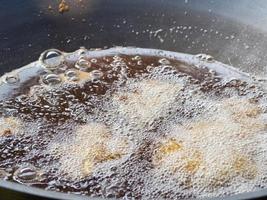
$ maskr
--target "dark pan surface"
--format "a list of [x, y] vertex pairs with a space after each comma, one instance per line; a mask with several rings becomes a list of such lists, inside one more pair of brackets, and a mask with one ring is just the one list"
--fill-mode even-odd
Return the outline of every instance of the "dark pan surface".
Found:
[[[56, 9], [58, 1], [50, 0], [33, 0], [29, 1], [17, 0], [8, 1], [2, 0], [0, 6], [0, 74], [12, 70], [37, 59], [40, 53], [46, 49], [53, 47], [67, 51], [72, 51], [82, 46], [89, 48], [99, 48], [117, 46], [132, 46], [161, 49], [196, 54], [201, 52], [210, 54], [220, 61], [260, 74], [267, 71], [266, 67], [267, 63], [265, 56], [267, 49], [267, 5], [265, 0], [241, 0], [237, 1], [227, 0], [153, 0], [153, 4], [150, 0], [84, 0], [84, 7], [79, 4], [77, 0], [70, 1], [70, 11], [63, 14], [58, 13]], [[49, 11], [48, 5], [53, 7], [53, 11]], [[179, 31], [173, 28], [179, 26]]]
[[[70, 11], [60, 15], [56, 10], [57, 1], [51, 0], [0, 0], [0, 75], [36, 60], [43, 51], [50, 48], [55, 48], [67, 51], [73, 51], [82, 46], [88, 48], [99, 48], [117, 46], [134, 46], [167, 50], [193, 54], [204, 53], [210, 54], [220, 61], [240, 68], [245, 71], [265, 77], [267, 73], [267, 4], [265, 0], [241, 0], [237, 1], [225, 0], [152, 0], [132, 0], [83, 0], [84, 6], [77, 4], [78, 0], [72, 0], [70, 4]], [[18, 199], [42, 199], [50, 198], [59, 199], [69, 199], [63, 195], [37, 190], [15, 184], [0, 181], [0, 200]], [[232, 199], [263, 199], [267, 194], [266, 190], [254, 193], [244, 194], [229, 198]], [[32, 192], [36, 194], [34, 198], [28, 194]], [[48, 9], [49, 5], [53, 7], [53, 12]], [[69, 196], [70, 200], [79, 198]]]

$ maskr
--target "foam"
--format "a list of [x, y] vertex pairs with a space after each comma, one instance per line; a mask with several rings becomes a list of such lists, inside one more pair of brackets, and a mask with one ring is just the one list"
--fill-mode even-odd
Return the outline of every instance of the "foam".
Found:
[[164, 81], [155, 80], [149, 79], [151, 80], [145, 80], [138, 82], [130, 84], [130, 91], [123, 92], [119, 92], [113, 96], [113, 100], [118, 107], [117, 111], [120, 116], [124, 117], [132, 123], [139, 128], [144, 128], [148, 124], [150, 124], [158, 118], [160, 117], [164, 118], [167, 114], [168, 108], [170, 108], [177, 96], [182, 87], [181, 85]]
[[125, 156], [129, 151], [129, 144], [127, 140], [122, 138], [113, 138], [112, 134], [108, 128], [103, 124], [93, 123], [89, 123], [89, 124], [78, 126], [73, 136], [65, 141], [58, 143], [53, 144], [50, 151], [59, 156], [59, 161], [60, 165], [59, 168], [60, 172], [67, 175], [68, 177], [76, 179], [82, 178], [92, 174], [94, 170], [98, 170], [97, 169], [101, 163], [110, 162], [118, 160]]
[[22, 123], [20, 119], [15, 117], [1, 117], [0, 120], [0, 136], [14, 135], [22, 133], [21, 132]]
[[[263, 112], [259, 105], [253, 104], [245, 99], [230, 98], [218, 101], [211, 101], [212, 106], [218, 111], [212, 113], [208, 110], [194, 120], [186, 121], [181, 125], [177, 125], [170, 129], [170, 133], [167, 133], [167, 138], [163, 138], [156, 150], [153, 158], [153, 162], [155, 166], [154, 172], [156, 177], [160, 174], [167, 177], [167, 172], [172, 174], [172, 176], [177, 177], [176, 182], [177, 185], [181, 185], [184, 187], [176, 188], [182, 193], [193, 194], [200, 197], [204, 197], [216, 195], [217, 196], [224, 195], [227, 190], [233, 192], [238, 193], [244, 190], [248, 191], [255, 190], [257, 184], [261, 183], [262, 179], [266, 173], [266, 161], [262, 163], [262, 159], [266, 154], [266, 149], [267, 141], [259, 137], [266, 134], [267, 122], [262, 116]], [[264, 151], [258, 146], [265, 146]], [[168, 186], [173, 189], [174, 186]], [[221, 187], [225, 189], [220, 191]]]

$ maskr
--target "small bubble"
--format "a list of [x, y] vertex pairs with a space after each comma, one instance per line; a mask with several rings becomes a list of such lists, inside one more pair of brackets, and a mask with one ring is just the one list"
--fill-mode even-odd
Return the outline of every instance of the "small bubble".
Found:
[[137, 55], [138, 56], [136, 56], [131, 59], [137, 61], [142, 59], [141, 58], [141, 57]]
[[152, 72], [153, 68], [153, 66], [148, 65], [146, 68], [146, 69], [148, 72]]
[[58, 67], [56, 72], [59, 73], [64, 73], [68, 68], [68, 66], [63, 64]]
[[94, 58], [90, 60], [92, 64], [93, 63], [97, 63], [97, 59]]
[[80, 49], [78, 51], [78, 55], [81, 56], [85, 55], [85, 54], [87, 50], [85, 47], [80, 47]]
[[103, 72], [102, 72], [98, 70], [93, 70], [91, 73], [93, 81], [94, 80], [98, 80], [103, 76]]
[[30, 98], [26, 95], [21, 95], [17, 97], [16, 96], [16, 101], [18, 102], [22, 102], [21, 103], [26, 101]]
[[65, 75], [66, 76], [68, 80], [73, 81], [78, 81], [79, 79], [77, 71], [73, 70], [70, 70], [66, 72]]
[[143, 61], [142, 60], [138, 60], [137, 63], [137, 65], [141, 66], [142, 64], [143, 66]]
[[84, 71], [90, 68], [91, 66], [91, 62], [90, 62], [82, 57], [76, 62], [75, 67], [76, 68], [80, 70]]
[[77, 76], [77, 72], [73, 70], [70, 70], [68, 71], [64, 74], [68, 77], [72, 77]]
[[212, 56], [208, 55], [206, 56], [206, 60], [210, 62], [214, 60], [214, 58]]
[[122, 58], [116, 55], [114, 57], [113, 55], [113, 60], [116, 61], [122, 61]]
[[6, 179], [7, 178], [9, 174], [5, 171], [1, 169], [0, 170], [0, 179]]
[[14, 177], [13, 177], [17, 182], [24, 183], [28, 183], [34, 181], [36, 181], [38, 175], [37, 171], [35, 167], [31, 165], [26, 165], [28, 166], [23, 166], [17, 169], [14, 173]]
[[202, 61], [211, 62], [215, 61], [214, 60], [214, 59], [211, 55], [203, 54], [197, 54], [195, 57]]
[[170, 63], [170, 61], [168, 60], [169, 59], [163, 58], [159, 60], [159, 63], [163, 65], [169, 65]]
[[6, 83], [11, 84], [15, 84], [19, 82], [19, 78], [18, 75], [12, 74], [8, 75], [6, 75], [5, 80]]
[[59, 84], [61, 82], [61, 78], [56, 74], [47, 74], [49, 75], [45, 75], [42, 80], [44, 84], [51, 85]]
[[251, 47], [249, 45], [245, 44], [244, 43], [245, 49], [249, 49]]
[[31, 180], [35, 178], [36, 176], [36, 171], [32, 170], [34, 169], [28, 168], [24, 168], [23, 170], [22, 168], [18, 174], [18, 177], [23, 180]]

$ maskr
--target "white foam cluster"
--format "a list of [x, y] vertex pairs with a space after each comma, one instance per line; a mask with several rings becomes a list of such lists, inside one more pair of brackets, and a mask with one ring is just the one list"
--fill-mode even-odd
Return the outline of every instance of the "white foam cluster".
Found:
[[[151, 187], [156, 186], [155, 189], [163, 187], [172, 190], [178, 191], [182, 194], [192, 194], [199, 197], [218, 196], [228, 194], [256, 190], [258, 185], [267, 185], [263, 181], [266, 175], [267, 165], [266, 153], [267, 153], [266, 127], [267, 121], [262, 109], [257, 105], [248, 102], [248, 100], [242, 100], [235, 98], [225, 99], [214, 101], [210, 100], [210, 105], [216, 109], [209, 110], [197, 117], [184, 122], [178, 125], [173, 125], [159, 143], [154, 155], [154, 165], [153, 176], [150, 180]], [[175, 179], [176, 185], [165, 184], [160, 186], [158, 184], [163, 177], [168, 179], [171, 177]]]
[[118, 116], [124, 118], [138, 128], [145, 128], [146, 125], [151, 124], [160, 117], [164, 118], [168, 114], [168, 110], [174, 102], [182, 86], [178, 84], [171, 83], [166, 81], [152, 80], [144, 80], [139, 82], [129, 84], [130, 90], [125, 92], [124, 91], [114, 94], [113, 98], [113, 102], [116, 104]]
[[109, 162], [109, 164], [113, 164], [111, 163], [122, 159], [129, 153], [130, 147], [129, 141], [125, 138], [114, 138], [112, 132], [104, 124], [96, 123], [88, 123], [90, 124], [79, 126], [77, 127], [75, 133], [71, 137], [64, 141], [60, 141], [59, 143], [55, 143], [50, 147], [50, 151], [55, 155], [59, 156], [59, 168], [60, 172], [73, 179], [77, 179], [85, 177], [91, 175], [99, 167], [101, 167], [101, 163]]
[[1, 117], [0, 120], [0, 136], [15, 135], [20, 133], [21, 131], [22, 123], [20, 119], [19, 118], [11, 117]]

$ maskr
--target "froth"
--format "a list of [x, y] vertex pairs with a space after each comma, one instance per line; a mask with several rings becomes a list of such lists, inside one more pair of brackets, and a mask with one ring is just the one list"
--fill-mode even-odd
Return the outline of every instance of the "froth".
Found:
[[118, 106], [118, 113], [121, 117], [125, 117], [128, 121], [138, 128], [144, 128], [146, 125], [151, 124], [157, 119], [161, 117], [164, 118], [167, 114], [169, 109], [175, 100], [179, 92], [182, 87], [181, 85], [165, 81], [147, 79], [139, 82], [129, 84], [130, 91], [123, 92], [119, 92], [115, 94], [113, 100]]
[[11, 117], [3, 117], [1, 118], [0, 119], [0, 136], [5, 136], [19, 134], [21, 130], [22, 126], [22, 123], [20, 119], [19, 118]]
[[[262, 157], [266, 156], [267, 144], [266, 140], [261, 136], [266, 135], [267, 122], [264, 118], [263, 111], [259, 105], [251, 103], [246, 99], [241, 99], [231, 98], [218, 101], [210, 101], [211, 106], [215, 109], [207, 110], [197, 118], [185, 121], [181, 124], [170, 127], [169, 131], [159, 144], [155, 151], [153, 158], [153, 162], [155, 166], [154, 173], [155, 178], [151, 181], [159, 181], [160, 176], [167, 177], [172, 176], [176, 181], [178, 187], [167, 184], [171, 190], [177, 189], [183, 194], [193, 194], [200, 197], [203, 196], [223, 195], [230, 191], [235, 193], [254, 190], [256, 189], [258, 184], [267, 184], [262, 182], [262, 178], [266, 175], [266, 158], [263, 163]], [[266, 148], [262, 149], [263, 145]]]
[[65, 141], [58, 143], [52, 144], [50, 151], [55, 155], [59, 156], [59, 170], [68, 177], [76, 179], [82, 178], [90, 175], [96, 170], [100, 167], [101, 163], [116, 161], [121, 159], [128, 153], [130, 148], [129, 143], [130, 142], [123, 138], [114, 138], [110, 130], [104, 124], [92, 123], [88, 123], [90, 124], [79, 126], [77, 127], [75, 133], [69, 138]]

